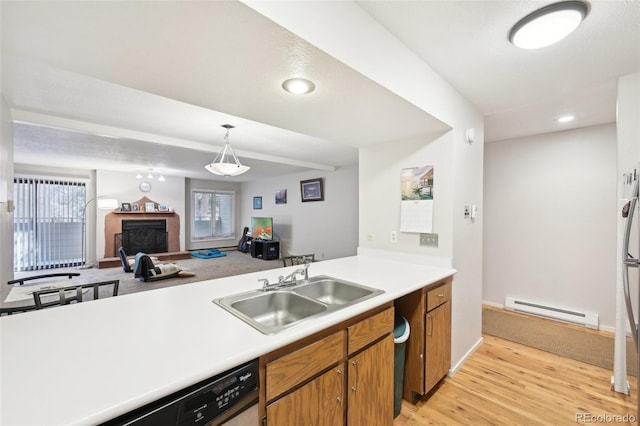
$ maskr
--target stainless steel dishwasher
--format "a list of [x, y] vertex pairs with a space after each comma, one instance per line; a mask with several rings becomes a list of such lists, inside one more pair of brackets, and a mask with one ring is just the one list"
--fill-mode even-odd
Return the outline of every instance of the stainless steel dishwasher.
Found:
[[215, 426], [220, 425], [255, 404], [258, 400], [258, 360], [254, 360], [181, 390], [166, 397], [104, 423], [103, 425], [167, 426], [200, 425]]

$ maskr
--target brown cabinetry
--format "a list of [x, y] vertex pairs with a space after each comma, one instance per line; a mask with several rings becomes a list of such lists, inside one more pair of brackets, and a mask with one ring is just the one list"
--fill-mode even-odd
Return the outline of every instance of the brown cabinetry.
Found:
[[393, 423], [393, 330], [394, 308], [390, 305], [362, 315], [266, 355], [260, 359], [261, 368], [260, 407], [261, 417], [266, 416], [265, 424], [271, 426], [288, 425], [374, 425], [387, 426]]
[[451, 277], [441, 281], [396, 300], [395, 305], [397, 313], [403, 316], [409, 321], [411, 332], [407, 343], [403, 395], [404, 399], [413, 402], [415, 398], [428, 393], [449, 371], [451, 359]]
[[387, 426], [393, 424], [393, 359], [394, 351], [392, 334], [389, 334], [381, 341], [348, 359], [348, 398], [347, 425], [352, 426]]
[[333, 368], [300, 388], [279, 399], [267, 406], [267, 425], [304, 425], [333, 426], [343, 424], [344, 410], [344, 376], [342, 368]]

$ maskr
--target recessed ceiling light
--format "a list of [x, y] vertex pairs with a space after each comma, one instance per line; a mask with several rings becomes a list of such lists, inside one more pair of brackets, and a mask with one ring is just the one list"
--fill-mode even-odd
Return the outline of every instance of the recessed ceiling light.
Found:
[[574, 120], [575, 116], [573, 115], [566, 115], [564, 116], [558, 117], [556, 121], [559, 123], [565, 123]]
[[294, 94], [306, 94], [312, 92], [315, 88], [315, 84], [309, 80], [301, 78], [290, 78], [292, 79], [285, 80], [282, 84], [283, 89], [288, 92]]
[[563, 1], [546, 6], [531, 13], [516, 23], [511, 30], [509, 34], [509, 40], [518, 47], [525, 49], [535, 49], [548, 46], [561, 40], [567, 36], [577, 28], [587, 15], [589, 11], [588, 3], [581, 1]]

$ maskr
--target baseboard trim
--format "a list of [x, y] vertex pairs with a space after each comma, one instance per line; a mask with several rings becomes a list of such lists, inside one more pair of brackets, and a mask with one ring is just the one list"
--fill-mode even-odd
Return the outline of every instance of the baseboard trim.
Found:
[[476, 342], [465, 354], [449, 371], [448, 374], [449, 377], [453, 377], [461, 368], [464, 364], [480, 347], [483, 343], [484, 339], [481, 336]]
[[482, 301], [482, 305], [485, 306], [490, 306], [492, 307], [504, 309], [504, 304], [502, 303], [497, 303], [486, 301]]

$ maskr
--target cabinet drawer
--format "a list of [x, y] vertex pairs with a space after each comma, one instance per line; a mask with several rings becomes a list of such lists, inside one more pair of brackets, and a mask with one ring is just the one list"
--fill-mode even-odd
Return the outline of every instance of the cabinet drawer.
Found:
[[348, 354], [350, 355], [366, 346], [380, 337], [393, 331], [394, 323], [394, 309], [390, 308], [382, 312], [349, 327], [348, 328]]
[[268, 401], [293, 388], [343, 359], [344, 329], [327, 337], [279, 358], [266, 365], [266, 397]]
[[440, 305], [451, 300], [451, 282], [447, 281], [446, 283], [427, 292], [427, 311], [430, 311]]

